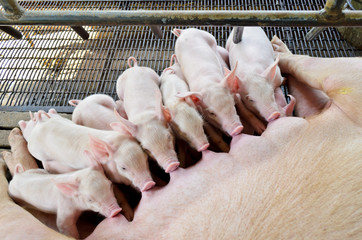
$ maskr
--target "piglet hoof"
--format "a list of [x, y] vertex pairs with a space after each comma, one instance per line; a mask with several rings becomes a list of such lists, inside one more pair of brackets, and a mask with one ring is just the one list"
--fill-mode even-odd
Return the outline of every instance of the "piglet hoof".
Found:
[[180, 163], [178, 162], [174, 162], [170, 163], [167, 167], [165, 171], [167, 173], [169, 173], [175, 170], [179, 167]]
[[156, 183], [154, 181], [150, 181], [146, 183], [145, 184], [141, 190], [143, 192], [144, 192], [150, 189], [155, 186]]
[[203, 145], [199, 148], [198, 149], [197, 151], [200, 152], [204, 151], [208, 148], [210, 144], [208, 143], [207, 143]]
[[234, 136], [235, 136], [241, 133], [243, 129], [243, 126], [241, 125], [237, 127], [231, 132], [231, 134], [229, 135]]
[[281, 112], [273, 112], [267, 119], [268, 122], [270, 122], [279, 118], [281, 114], [279, 113]]

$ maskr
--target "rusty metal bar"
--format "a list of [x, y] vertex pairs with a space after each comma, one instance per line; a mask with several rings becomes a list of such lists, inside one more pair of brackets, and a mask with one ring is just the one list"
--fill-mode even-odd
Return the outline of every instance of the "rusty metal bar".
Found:
[[91, 25], [96, 26], [105, 25], [109, 26], [120, 25], [212, 25], [236, 26], [240, 25], [257, 26], [362, 26], [362, 11], [343, 11], [341, 17], [329, 19], [324, 16], [321, 11], [213, 11], [144, 11], [146, 10], [130, 11], [121, 10], [119, 11], [31, 11], [26, 11], [20, 19], [8, 19], [4, 14], [0, 13], [0, 25], [68, 25], [72, 26], [77, 25]]

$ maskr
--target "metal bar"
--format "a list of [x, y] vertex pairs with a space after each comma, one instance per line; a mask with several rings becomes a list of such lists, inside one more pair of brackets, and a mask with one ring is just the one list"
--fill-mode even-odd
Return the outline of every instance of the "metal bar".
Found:
[[3, 7], [5, 11], [8, 15], [9, 18], [17, 18], [21, 17], [21, 15], [25, 12], [24, 8], [20, 6], [16, 0], [0, 0], [0, 2]]
[[21, 39], [23, 35], [22, 34], [21, 32], [12, 27], [8, 26], [0, 26], [0, 30], [1, 30], [8, 34], [17, 39]]
[[316, 37], [327, 28], [321, 27], [313, 27], [313, 29], [312, 27], [308, 33], [307, 33], [305, 37], [307, 41], [311, 41], [312, 40]]
[[84, 40], [90, 39], [89, 38], [89, 33], [81, 26], [71, 26], [72, 29]]
[[321, 11], [224, 11], [158, 11], [147, 11], [143, 10], [135, 11], [126, 11], [123, 10], [119, 11], [26, 11], [20, 19], [9, 19], [2, 13], [0, 13], [0, 25], [68, 25], [72, 26], [77, 25], [106, 25], [110, 26], [115, 25], [212, 25], [236, 26], [238, 25], [259, 26], [362, 26], [362, 11], [343, 11], [341, 17], [329, 19], [324, 16]]

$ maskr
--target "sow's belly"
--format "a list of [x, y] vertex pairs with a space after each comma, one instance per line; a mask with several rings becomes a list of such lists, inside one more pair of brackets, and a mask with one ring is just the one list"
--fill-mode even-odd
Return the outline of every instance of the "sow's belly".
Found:
[[[89, 239], [105, 239], [117, 236], [121, 239], [244, 239], [291, 238], [312, 233], [314, 228], [328, 231], [333, 226], [329, 216], [330, 212], [320, 209], [318, 202], [332, 204], [336, 199], [324, 199], [326, 195], [335, 193], [317, 192], [319, 188], [327, 189], [333, 179], [320, 180], [322, 173], [318, 172], [319, 167], [325, 168], [323, 161], [310, 161], [318, 155], [318, 151], [308, 151], [303, 147], [315, 146], [322, 136], [314, 136], [309, 139], [305, 136], [309, 124], [301, 118], [281, 118], [268, 125], [268, 129], [259, 137], [242, 134], [232, 140], [230, 153], [216, 153], [209, 151], [204, 152], [201, 160], [193, 167], [172, 172], [169, 184], [164, 187], [146, 192], [142, 197], [132, 222], [128, 222], [123, 216], [104, 220], [95, 230]], [[310, 223], [321, 223], [317, 228]]]

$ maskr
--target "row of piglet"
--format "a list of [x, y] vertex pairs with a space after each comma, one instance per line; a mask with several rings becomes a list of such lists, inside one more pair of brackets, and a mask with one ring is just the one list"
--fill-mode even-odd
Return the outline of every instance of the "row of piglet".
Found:
[[[192, 28], [182, 30], [174, 28], [173, 33], [178, 37], [170, 66], [163, 71], [161, 77], [151, 68], [138, 66], [136, 59], [132, 56], [128, 60], [129, 68], [120, 75], [117, 81], [117, 93], [119, 100], [115, 101], [110, 96], [99, 94], [89, 96], [83, 100], [70, 100], [69, 103], [75, 107], [71, 121], [58, 115], [53, 108], [48, 113], [41, 111], [34, 114], [28, 122], [20, 121], [19, 125], [28, 144], [29, 153], [42, 162], [46, 171], [53, 174], [64, 174], [94, 167], [95, 162], [101, 164], [105, 174], [112, 182], [130, 185], [142, 191], [147, 191], [155, 185], [150, 173], [147, 154], [151, 157], [168, 173], [176, 170], [180, 164], [175, 149], [174, 134], [187, 142], [200, 153], [210, 147], [209, 139], [220, 142], [220, 149], [225, 149], [222, 138], [215, 133], [208, 123], [232, 137], [250, 128], [260, 134], [265, 130], [265, 121], [272, 121], [281, 116], [286, 116], [292, 113], [295, 101], [291, 95], [291, 102], [287, 104], [279, 87], [283, 83], [278, 66], [278, 58], [274, 58], [272, 46], [262, 29], [257, 27], [236, 28], [238, 36], [234, 36], [232, 31], [227, 43], [226, 49], [216, 45], [216, 40], [210, 33]], [[56, 184], [63, 191], [71, 193], [72, 187]], [[102, 202], [100, 200], [95, 211], [104, 212]], [[85, 186], [83, 193], [92, 193], [90, 186]], [[76, 237], [75, 229], [63, 231]], [[115, 210], [105, 216], [112, 216], [119, 210]], [[115, 197], [108, 194], [110, 199]]]

